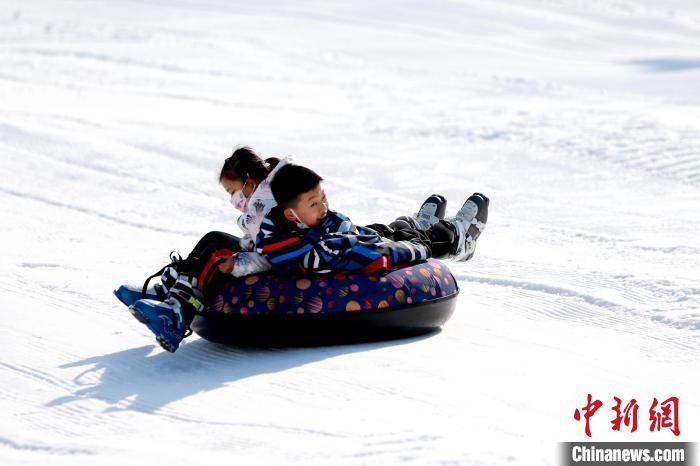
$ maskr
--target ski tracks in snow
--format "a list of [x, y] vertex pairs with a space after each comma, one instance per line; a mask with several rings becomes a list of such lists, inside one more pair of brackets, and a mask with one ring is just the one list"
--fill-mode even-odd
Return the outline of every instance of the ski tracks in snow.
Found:
[[[45, 5], [15, 1], [0, 20], [0, 152], [0, 234], [0, 303], [9, 315], [1, 325], [0, 455], [9, 461], [122, 464], [147, 459], [174, 464], [237, 459], [273, 463], [549, 463], [541, 443], [561, 440], [562, 419], [590, 388], [641, 390], [649, 384], [643, 371], [663, 372], [665, 386], [684, 396], [697, 387], [700, 317], [699, 257], [700, 145], [696, 88], [697, 10], [680, 15], [645, 6], [646, 2], [596, 2], [593, 10], [580, 11], [576, 1], [498, 5], [473, 1], [432, 5], [328, 5], [329, 12], [319, 13], [317, 4], [275, 6], [142, 2]], [[174, 355], [160, 351], [147, 331], [110, 294], [119, 283], [137, 283], [165, 263], [171, 249], [185, 254], [204, 232], [217, 229], [236, 232], [234, 215], [217, 183], [218, 166], [234, 145], [247, 143], [266, 155], [292, 154], [325, 177], [331, 205], [360, 223], [387, 222], [415, 210], [432, 191], [446, 194], [452, 214], [472, 191], [485, 192], [492, 200], [488, 227], [471, 262], [451, 266], [461, 288], [457, 313], [441, 333], [418, 339], [380, 344], [293, 350], [224, 348], [193, 337]], [[699, 418], [690, 397], [685, 419]]]

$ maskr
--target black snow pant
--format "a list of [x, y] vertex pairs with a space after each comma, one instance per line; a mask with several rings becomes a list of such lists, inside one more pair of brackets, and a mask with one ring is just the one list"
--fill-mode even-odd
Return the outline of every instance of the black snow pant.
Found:
[[237, 237], [224, 232], [214, 231], [208, 233], [199, 240], [185, 261], [185, 265], [184, 270], [179, 271], [197, 277], [198, 287], [203, 293], [206, 299], [212, 290], [216, 290], [219, 283], [230, 276], [216, 272], [219, 264], [218, 258], [231, 256], [237, 252], [241, 251], [240, 241]]
[[381, 236], [394, 241], [409, 241], [425, 245], [431, 252], [433, 258], [441, 258], [450, 254], [455, 248], [455, 243], [458, 239], [457, 235], [452, 229], [447, 222], [441, 220], [425, 231], [400, 226], [393, 222], [389, 225], [379, 224], [368, 225], [367, 227], [376, 230]]

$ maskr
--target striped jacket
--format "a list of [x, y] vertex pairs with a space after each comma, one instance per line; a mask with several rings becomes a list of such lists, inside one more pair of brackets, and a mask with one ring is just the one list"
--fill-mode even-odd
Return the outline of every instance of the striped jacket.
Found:
[[349, 218], [338, 212], [330, 211], [318, 227], [312, 228], [300, 228], [285, 218], [280, 207], [274, 207], [262, 221], [256, 240], [256, 250], [269, 261], [274, 269], [306, 273], [326, 273], [338, 271], [374, 272], [387, 270], [395, 267], [425, 260], [430, 257], [431, 252], [425, 245], [406, 241], [393, 241], [382, 237], [373, 229], [353, 225]]

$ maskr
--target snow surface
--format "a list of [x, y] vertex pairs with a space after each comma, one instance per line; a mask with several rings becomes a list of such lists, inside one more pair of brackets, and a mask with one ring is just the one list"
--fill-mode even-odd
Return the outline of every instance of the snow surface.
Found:
[[[700, 432], [700, 54], [700, 4], [690, 0], [582, 0], [327, 2], [190, 0], [110, 1], [84, 0], [4, 0], [0, 5], [0, 307], [0, 464], [30, 464], [555, 464], [558, 441], [586, 441], [582, 423], [572, 417], [589, 392], [605, 404], [591, 420], [592, 440], [700, 440]], [[171, 249], [185, 254], [202, 234], [214, 229], [236, 232], [235, 215], [216, 179], [223, 159], [240, 143], [267, 155], [292, 154], [324, 176], [332, 206], [362, 224], [387, 221], [414, 210], [432, 192], [444, 193], [453, 213], [468, 194], [478, 190], [492, 197], [489, 225], [471, 262], [451, 265], [462, 289], [456, 313], [440, 333], [421, 338], [372, 344], [300, 349], [240, 349], [213, 344], [193, 336], [174, 354], [165, 353], [110, 292], [122, 282], [138, 283], [164, 263]], [[648, 431], [648, 409], [653, 398], [680, 397], [680, 435]], [[635, 433], [611, 431], [613, 397], [639, 400], [639, 429]]]

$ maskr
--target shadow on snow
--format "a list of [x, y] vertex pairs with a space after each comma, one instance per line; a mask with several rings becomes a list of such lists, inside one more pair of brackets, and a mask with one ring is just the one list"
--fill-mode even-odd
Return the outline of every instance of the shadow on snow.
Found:
[[[387, 347], [409, 344], [437, 334], [439, 330], [433, 333], [405, 339], [349, 345], [286, 349], [230, 347], [199, 339], [181, 346], [175, 354], [159, 351], [151, 356], [156, 345], [147, 345], [110, 354], [93, 357], [65, 364], [59, 367], [63, 369], [86, 366], [85, 370], [74, 377], [74, 384], [84, 386], [70, 395], [60, 397], [47, 403], [48, 408], [84, 399], [96, 399], [110, 404], [106, 412], [128, 410], [152, 413], [169, 404], [195, 394], [217, 389], [240, 380], [262, 374], [279, 372], [342, 355], [375, 350]], [[99, 374], [99, 381], [95, 384], [91, 376], [89, 381], [83, 379], [94, 374]]]

